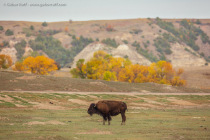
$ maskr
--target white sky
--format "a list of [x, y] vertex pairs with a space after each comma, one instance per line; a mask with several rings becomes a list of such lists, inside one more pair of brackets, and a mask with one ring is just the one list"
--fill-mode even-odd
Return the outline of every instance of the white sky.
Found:
[[[207, 18], [210, 19], [210, 0], [44, 0], [0, 0], [0, 21], [6, 20], [27, 21], [38, 21], [42, 22], [44, 21], [48, 22], [59, 21], [69, 21], [70, 18], [74, 21], [98, 20], [117, 19], [124, 19], [147, 18], [157, 18], [155, 17], [164, 18], [168, 18], [172, 19], [177, 18], [186, 18], [203, 19]], [[66, 4], [66, 6], [31, 6], [31, 4], [46, 4], [53, 4], [57, 3], [62, 4]], [[27, 3], [27, 6], [19, 6], [20, 2], [22, 4]], [[18, 6], [11, 6], [12, 4]]]

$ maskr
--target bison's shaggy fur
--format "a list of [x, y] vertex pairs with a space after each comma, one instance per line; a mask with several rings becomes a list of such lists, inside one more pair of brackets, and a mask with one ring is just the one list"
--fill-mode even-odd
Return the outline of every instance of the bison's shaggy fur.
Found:
[[87, 112], [92, 116], [93, 114], [97, 114], [102, 116], [103, 118], [103, 125], [105, 125], [105, 122], [108, 118], [108, 123], [110, 126], [111, 116], [115, 116], [119, 114], [121, 114], [122, 118], [122, 122], [121, 125], [125, 124], [126, 119], [125, 112], [127, 110], [127, 106], [126, 103], [119, 101], [111, 101], [106, 100], [102, 101], [99, 101], [99, 102], [95, 104], [96, 103], [91, 103]]

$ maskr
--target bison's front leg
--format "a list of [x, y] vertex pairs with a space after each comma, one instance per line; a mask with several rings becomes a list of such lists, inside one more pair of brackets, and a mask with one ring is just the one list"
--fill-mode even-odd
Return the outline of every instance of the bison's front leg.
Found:
[[121, 112], [122, 121], [121, 125], [125, 124], [123, 125], [125, 125], [126, 118], [125, 113], [126, 112]]
[[107, 117], [105, 116], [103, 116], [103, 125], [105, 125], [105, 121], [107, 120]]
[[112, 116], [108, 115], [108, 125], [110, 125], [111, 117]]

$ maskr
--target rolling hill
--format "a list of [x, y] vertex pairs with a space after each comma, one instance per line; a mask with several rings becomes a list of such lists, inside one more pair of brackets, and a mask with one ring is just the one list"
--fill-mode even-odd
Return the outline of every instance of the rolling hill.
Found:
[[[170, 62], [175, 66], [200, 66], [207, 65], [210, 60], [210, 42], [209, 38], [210, 34], [210, 19], [202, 19], [198, 20], [190, 19], [158, 19], [160, 18], [152, 19], [146, 19], [112, 20], [90, 21], [56, 22], [47, 23], [47, 26], [43, 26], [41, 22], [11, 21], [0, 21], [0, 26], [2, 26], [4, 30], [0, 30], [0, 54], [7, 54], [11, 56], [14, 63], [18, 60], [28, 51], [36, 51], [54, 59], [61, 64], [62, 68], [71, 65], [74, 67], [77, 60], [81, 58], [89, 60], [96, 49], [97, 50], [104, 50], [116, 57], [128, 57], [134, 64], [136, 63], [144, 65], [148, 65], [152, 62], [155, 62], [159, 60], [165, 60]], [[9, 29], [13, 34], [7, 34]]]

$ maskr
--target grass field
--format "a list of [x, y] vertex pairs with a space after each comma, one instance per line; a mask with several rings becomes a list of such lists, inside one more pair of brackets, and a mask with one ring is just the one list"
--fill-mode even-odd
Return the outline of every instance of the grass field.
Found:
[[[0, 93], [0, 139], [21, 140], [36, 139], [40, 140], [45, 139], [61, 140], [78, 139], [105, 139], [119, 140], [124, 139], [130, 140], [134, 139], [149, 140], [162, 140], [166, 139], [171, 140], [176, 140], [180, 139], [185, 140], [208, 140], [210, 137], [210, 95], [167, 95], [163, 96], [157, 95], [129, 95], [101, 94], [88, 94], [84, 95], [79, 93], [71, 94], [45, 93]], [[128, 106], [128, 110], [126, 114], [127, 119], [126, 124], [121, 126], [121, 116], [112, 117], [111, 125], [102, 125], [102, 117], [97, 115], [89, 116], [87, 113], [87, 109], [90, 103], [98, 101], [99, 100], [120, 100], [126, 102]]]

